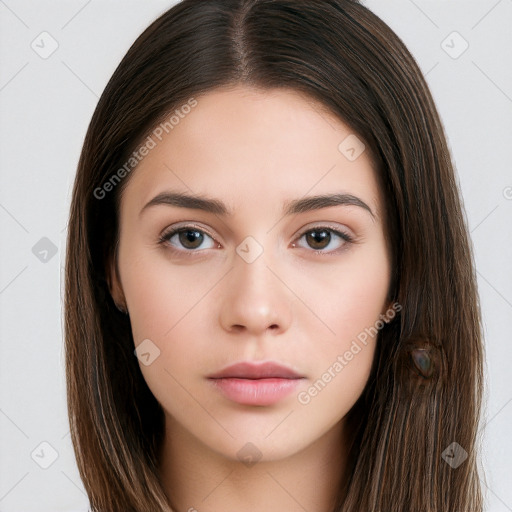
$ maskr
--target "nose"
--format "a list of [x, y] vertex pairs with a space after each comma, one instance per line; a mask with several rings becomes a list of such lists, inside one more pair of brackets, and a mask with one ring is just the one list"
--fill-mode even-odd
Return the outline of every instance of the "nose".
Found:
[[292, 317], [292, 303], [293, 295], [284, 283], [283, 277], [279, 275], [279, 270], [275, 268], [269, 268], [264, 258], [261, 256], [252, 263], [248, 263], [239, 257], [235, 258], [234, 267], [229, 273], [225, 281], [220, 312], [220, 322], [224, 330], [232, 333], [243, 332], [247, 335], [260, 336], [269, 333], [278, 334], [284, 332], [289, 328]]

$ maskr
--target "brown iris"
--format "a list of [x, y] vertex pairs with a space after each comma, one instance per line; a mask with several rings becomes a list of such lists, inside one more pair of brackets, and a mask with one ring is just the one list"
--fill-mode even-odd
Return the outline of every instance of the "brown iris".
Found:
[[312, 230], [306, 234], [307, 243], [314, 249], [323, 249], [328, 246], [331, 239], [331, 235], [329, 231], [325, 230]]
[[181, 244], [186, 248], [191, 249], [195, 249], [199, 247], [203, 241], [204, 236], [202, 232], [195, 230], [187, 229], [179, 232], [178, 236]]

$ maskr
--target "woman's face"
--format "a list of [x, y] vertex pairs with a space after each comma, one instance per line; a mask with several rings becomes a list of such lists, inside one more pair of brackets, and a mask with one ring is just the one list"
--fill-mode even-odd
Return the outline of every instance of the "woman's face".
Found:
[[[250, 456], [272, 461], [295, 454], [342, 425], [342, 420], [361, 394], [369, 376], [375, 349], [375, 326], [382, 327], [381, 317], [391, 306], [386, 301], [390, 279], [390, 256], [382, 224], [383, 200], [367, 151], [344, 123], [322, 110], [318, 104], [291, 90], [260, 91], [241, 87], [217, 90], [197, 98], [196, 107], [183, 109], [170, 129], [153, 132], [151, 147], [132, 175], [121, 200], [118, 276], [111, 287], [115, 300], [127, 306], [141, 371], [148, 385], [165, 412], [168, 431], [179, 433], [232, 460]], [[209, 199], [180, 201], [170, 194]], [[244, 362], [249, 365], [229, 370], [228, 366]], [[281, 367], [260, 366], [267, 361]], [[316, 201], [316, 196], [338, 196]], [[227, 368], [222, 379], [215, 376]]]

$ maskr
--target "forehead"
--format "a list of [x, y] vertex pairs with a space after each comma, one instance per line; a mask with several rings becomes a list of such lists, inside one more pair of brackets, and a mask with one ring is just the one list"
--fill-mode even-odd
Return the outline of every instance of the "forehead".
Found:
[[151, 136], [154, 145], [134, 171], [125, 193], [127, 199], [140, 209], [152, 197], [166, 189], [223, 197], [233, 211], [239, 206], [251, 204], [256, 205], [263, 199], [280, 201], [312, 194], [332, 193], [342, 191], [364, 197], [366, 202], [371, 202], [378, 216], [381, 208], [381, 199], [371, 158], [362, 141], [347, 125], [314, 100], [296, 91], [289, 89], [261, 90], [238, 86], [214, 90], [195, 98], [196, 104], [192, 109], [184, 109], [180, 116], [174, 116], [173, 123], [161, 124]]

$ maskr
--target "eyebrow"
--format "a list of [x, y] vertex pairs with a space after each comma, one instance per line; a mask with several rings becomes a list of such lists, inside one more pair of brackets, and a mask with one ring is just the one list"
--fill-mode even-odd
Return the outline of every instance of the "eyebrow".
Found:
[[[221, 201], [202, 195], [193, 195], [175, 192], [162, 192], [149, 201], [141, 210], [139, 216], [150, 207], [158, 205], [165, 205], [183, 208], [200, 210], [218, 215], [227, 216], [232, 216], [233, 212]], [[312, 196], [285, 202], [282, 215], [287, 216], [334, 206], [356, 206], [366, 210], [375, 220], [375, 214], [367, 204], [359, 198], [351, 194], [337, 193]]]

